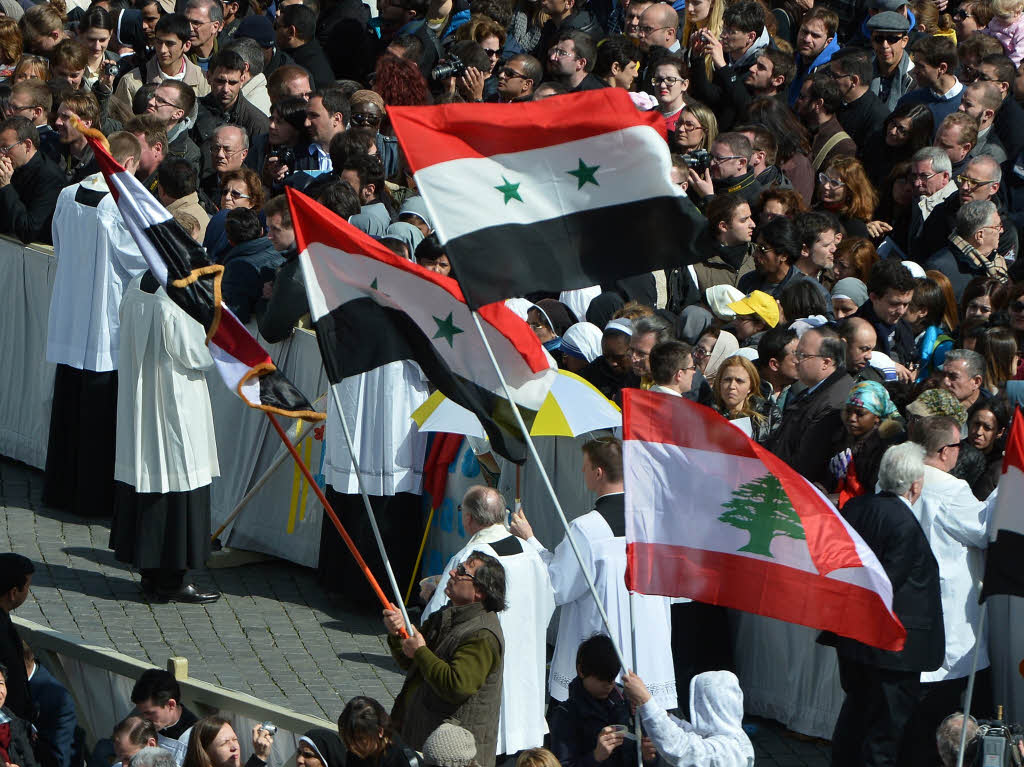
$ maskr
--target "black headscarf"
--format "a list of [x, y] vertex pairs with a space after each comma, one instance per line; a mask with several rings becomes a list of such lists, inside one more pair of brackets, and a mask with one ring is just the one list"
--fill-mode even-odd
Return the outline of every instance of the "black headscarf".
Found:
[[613, 316], [624, 304], [622, 297], [616, 293], [612, 292], [604, 292], [593, 299], [588, 308], [586, 314], [586, 320], [599, 327], [602, 331]]
[[299, 740], [309, 743], [317, 753], [318, 757], [326, 767], [345, 767], [345, 759], [346, 749], [338, 734], [334, 731], [324, 728], [313, 728], [305, 733]]

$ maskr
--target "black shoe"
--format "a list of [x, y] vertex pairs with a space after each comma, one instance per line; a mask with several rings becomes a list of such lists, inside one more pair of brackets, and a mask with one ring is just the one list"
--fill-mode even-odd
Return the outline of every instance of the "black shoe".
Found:
[[194, 584], [183, 585], [176, 590], [165, 591], [159, 589], [158, 596], [172, 602], [188, 603], [195, 604], [202, 604], [215, 602], [221, 596], [219, 592], [202, 592], [198, 590]]

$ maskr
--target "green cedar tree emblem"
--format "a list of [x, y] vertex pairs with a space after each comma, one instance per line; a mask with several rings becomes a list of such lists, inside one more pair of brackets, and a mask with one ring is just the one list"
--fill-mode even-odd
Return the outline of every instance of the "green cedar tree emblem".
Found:
[[725, 511], [717, 520], [750, 533], [750, 541], [738, 551], [772, 557], [770, 546], [774, 538], [781, 535], [798, 540], [805, 540], [805, 534], [799, 517], [793, 508], [778, 479], [773, 474], [766, 474], [737, 487], [730, 500], [721, 506]]

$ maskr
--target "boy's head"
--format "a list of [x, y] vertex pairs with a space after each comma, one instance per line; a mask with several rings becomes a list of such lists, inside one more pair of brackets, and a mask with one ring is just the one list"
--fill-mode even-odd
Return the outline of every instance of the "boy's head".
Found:
[[584, 641], [578, 648], [576, 661], [577, 671], [586, 692], [596, 699], [605, 700], [614, 689], [615, 681], [621, 667], [612, 641], [607, 635], [597, 634]]

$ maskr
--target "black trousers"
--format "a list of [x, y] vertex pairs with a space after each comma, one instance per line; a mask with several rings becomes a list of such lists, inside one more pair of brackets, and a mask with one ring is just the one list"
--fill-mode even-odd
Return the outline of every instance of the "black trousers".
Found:
[[832, 767], [872, 767], [884, 765], [902, 765], [900, 758], [906, 727], [916, 709], [920, 687], [920, 672], [906, 672], [890, 671], [840, 658], [838, 660], [841, 684], [846, 696], [839, 715], [832, 738]]
[[112, 515], [113, 503], [117, 394], [117, 371], [99, 372], [80, 370], [59, 363], [56, 369], [44, 480], [43, 500], [47, 505], [83, 516], [108, 518]]

